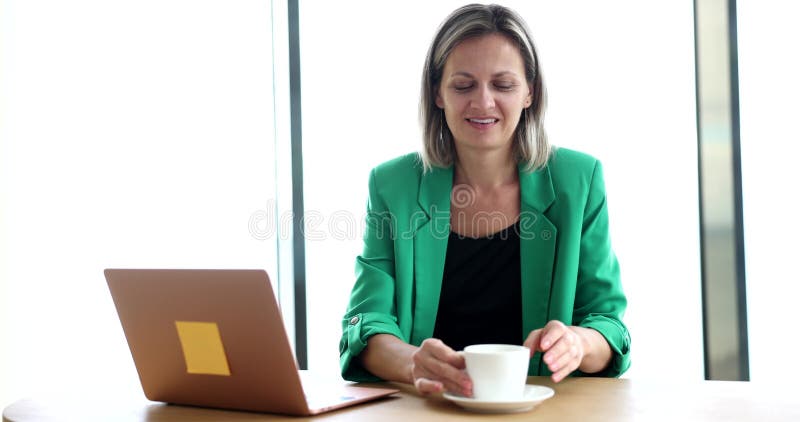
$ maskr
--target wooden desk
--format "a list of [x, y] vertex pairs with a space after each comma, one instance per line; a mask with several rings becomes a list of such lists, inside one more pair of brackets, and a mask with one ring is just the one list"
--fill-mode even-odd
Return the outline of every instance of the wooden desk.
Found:
[[312, 419], [316, 421], [399, 421], [403, 422], [493, 420], [500, 417], [505, 421], [652, 421], [800, 421], [800, 402], [795, 393], [784, 388], [771, 389], [745, 382], [700, 381], [696, 382], [661, 382], [618, 379], [572, 378], [555, 385], [545, 377], [530, 377], [528, 383], [546, 385], [555, 389], [556, 395], [530, 412], [499, 415], [484, 415], [467, 412], [440, 397], [424, 398], [416, 395], [411, 386], [396, 384], [403, 391], [397, 396], [308, 418], [207, 409], [160, 404], [141, 399], [127, 400], [117, 398], [107, 401], [88, 395], [81, 399], [58, 403], [54, 401], [21, 400], [8, 406], [3, 413], [3, 421], [14, 422], [36, 421], [40, 422], [74, 420], [87, 421], [297, 421]]

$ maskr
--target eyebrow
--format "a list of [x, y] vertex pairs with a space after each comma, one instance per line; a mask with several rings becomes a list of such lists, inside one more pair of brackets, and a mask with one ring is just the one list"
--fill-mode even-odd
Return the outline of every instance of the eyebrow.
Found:
[[[506, 70], [507, 71], [502, 71], [492, 74], [492, 77], [513, 76], [518, 77], [518, 76], [515, 72]], [[458, 72], [455, 72], [449, 76], [451, 78], [457, 76], [462, 76], [470, 78], [475, 78], [473, 77], [475, 76], [468, 72], [460, 71], [456, 71]]]

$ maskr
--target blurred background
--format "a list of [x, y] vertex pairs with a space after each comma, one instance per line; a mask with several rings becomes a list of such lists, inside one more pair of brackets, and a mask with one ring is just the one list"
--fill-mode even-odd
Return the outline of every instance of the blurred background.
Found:
[[[137, 0], [5, 0], [0, 7], [0, 406], [37, 394], [92, 390], [107, 385], [123, 385], [140, 395], [136, 373], [101, 270], [111, 267], [204, 268], [262, 268], [270, 272], [301, 367], [336, 376], [338, 372], [338, 341], [363, 231], [369, 169], [384, 161], [419, 148], [418, 93], [424, 54], [440, 21], [465, 2], [407, 0], [402, 2], [283, 0]], [[590, 153], [604, 162], [613, 245], [620, 261], [629, 308], [625, 318], [632, 335], [632, 366], [625, 377], [747, 380], [784, 383], [800, 374], [790, 355], [800, 344], [790, 325], [800, 280], [792, 264], [798, 250], [796, 149], [800, 62], [794, 52], [800, 4], [791, 0], [656, 0], [562, 1], [503, 1], [526, 18], [538, 49], [549, 96], [546, 126], [553, 144]]]

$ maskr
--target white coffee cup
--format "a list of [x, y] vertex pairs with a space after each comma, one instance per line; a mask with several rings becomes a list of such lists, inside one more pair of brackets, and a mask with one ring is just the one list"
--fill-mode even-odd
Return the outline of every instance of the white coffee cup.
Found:
[[496, 401], [517, 400], [523, 398], [530, 358], [530, 350], [526, 347], [515, 345], [492, 344], [468, 345], [462, 353], [465, 359], [467, 372], [473, 382], [473, 398], [477, 400]]

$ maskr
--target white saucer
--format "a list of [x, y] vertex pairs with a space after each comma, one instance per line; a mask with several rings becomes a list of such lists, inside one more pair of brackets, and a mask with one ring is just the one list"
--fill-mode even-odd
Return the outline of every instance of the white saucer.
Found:
[[554, 395], [554, 390], [548, 387], [535, 385], [526, 385], [524, 393], [522, 398], [511, 400], [490, 401], [474, 399], [448, 393], [443, 394], [444, 398], [451, 401], [468, 410], [483, 413], [493, 413], [522, 412], [530, 410], [543, 401], [550, 398]]

